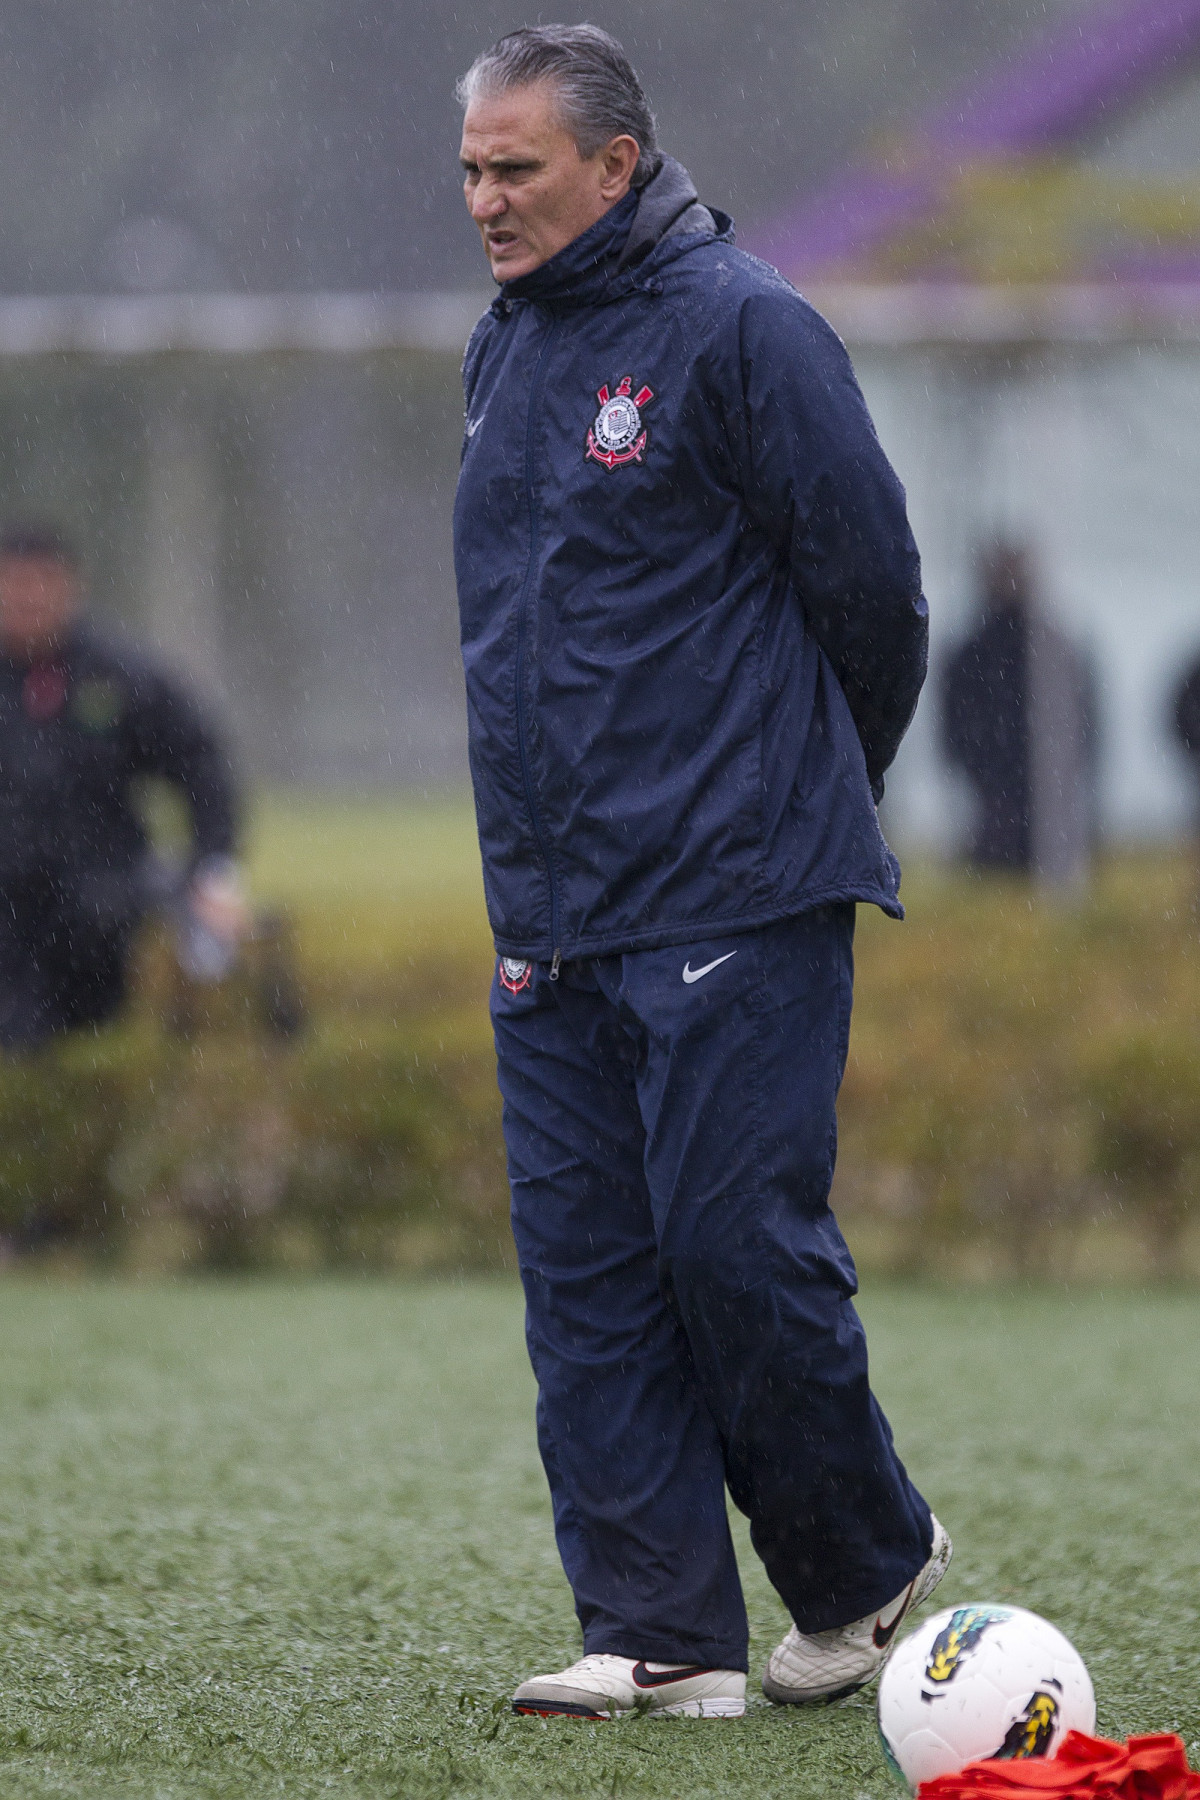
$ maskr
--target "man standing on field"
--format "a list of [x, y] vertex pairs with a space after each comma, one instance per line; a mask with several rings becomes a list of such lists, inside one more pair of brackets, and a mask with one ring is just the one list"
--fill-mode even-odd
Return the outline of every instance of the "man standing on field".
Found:
[[753, 1543], [795, 1622], [767, 1663], [763, 1690], [777, 1703], [822, 1701], [860, 1688], [881, 1668], [905, 1614], [932, 1591], [949, 1561], [950, 1541], [906, 1476], [870, 1387], [853, 1264], [828, 1203], [851, 1002], [854, 903], [871, 901], [898, 918], [898, 868], [881, 835], [873, 799], [911, 718], [925, 671], [927, 615], [903, 501], [838, 338], [776, 272], [733, 248], [731, 221], [701, 205], [683, 167], [660, 154], [646, 96], [620, 45], [594, 26], [516, 30], [478, 58], [462, 82], [465, 193], [500, 293], [471, 338], [464, 362], [466, 425], [454, 527], [472, 764], [488, 906], [499, 955], [492, 1005], [530, 1353], [539, 1385], [538, 1426], [561, 1554], [584, 1633], [583, 1660], [518, 1688], [517, 1712], [603, 1717], [634, 1710], [728, 1718], [743, 1713], [748, 1627], [726, 1513], [726, 1487], [751, 1521]]

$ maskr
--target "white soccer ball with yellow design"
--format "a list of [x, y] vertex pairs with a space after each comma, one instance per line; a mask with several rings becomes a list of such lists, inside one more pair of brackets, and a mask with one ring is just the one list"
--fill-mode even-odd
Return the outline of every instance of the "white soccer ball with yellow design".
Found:
[[1094, 1732], [1095, 1706], [1092, 1684], [1083, 1660], [1065, 1636], [1045, 1619], [1014, 1605], [958, 1606], [930, 1617], [898, 1646], [882, 1675], [878, 1697], [879, 1730], [889, 1768], [915, 1791], [921, 1783], [983, 1759], [1016, 1760], [1053, 1755], [1069, 1730]]

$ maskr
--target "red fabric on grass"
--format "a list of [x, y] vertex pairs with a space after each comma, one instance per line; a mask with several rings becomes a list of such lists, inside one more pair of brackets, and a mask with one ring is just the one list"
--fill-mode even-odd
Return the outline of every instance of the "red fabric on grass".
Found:
[[955, 1774], [940, 1777], [919, 1786], [917, 1800], [1019, 1800], [1020, 1796], [1040, 1795], [1059, 1800], [1200, 1800], [1200, 1774], [1189, 1771], [1183, 1740], [1173, 1734], [1133, 1736], [1123, 1745], [1070, 1731], [1055, 1757], [1045, 1760], [977, 1761]]

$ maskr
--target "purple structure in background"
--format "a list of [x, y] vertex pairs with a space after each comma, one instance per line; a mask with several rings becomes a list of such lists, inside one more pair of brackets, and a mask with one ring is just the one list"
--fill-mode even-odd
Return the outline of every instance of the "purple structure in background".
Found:
[[[910, 224], [935, 210], [951, 185], [971, 165], [1055, 150], [1077, 141], [1109, 115], [1119, 115], [1146, 90], [1200, 58], [1200, 0], [1122, 0], [1117, 6], [1079, 11], [917, 127], [895, 153], [859, 165], [811, 198], [747, 234], [746, 246], [794, 277], [827, 277], [846, 272]], [[1179, 279], [1178, 261], [1168, 273]]]

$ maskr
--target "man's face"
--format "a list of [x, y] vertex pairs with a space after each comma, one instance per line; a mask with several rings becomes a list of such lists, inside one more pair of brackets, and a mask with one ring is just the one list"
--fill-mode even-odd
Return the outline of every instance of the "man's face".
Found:
[[500, 283], [531, 273], [600, 219], [628, 191], [640, 151], [633, 137], [619, 136], [590, 158], [582, 157], [572, 136], [561, 122], [553, 83], [540, 82], [494, 95], [476, 94], [466, 109], [460, 155], [464, 171], [464, 189], [468, 208], [480, 231], [494, 279]]
[[51, 556], [0, 555], [0, 641], [6, 651], [19, 658], [34, 657], [54, 649], [60, 642], [80, 607], [79, 579], [71, 566]]

